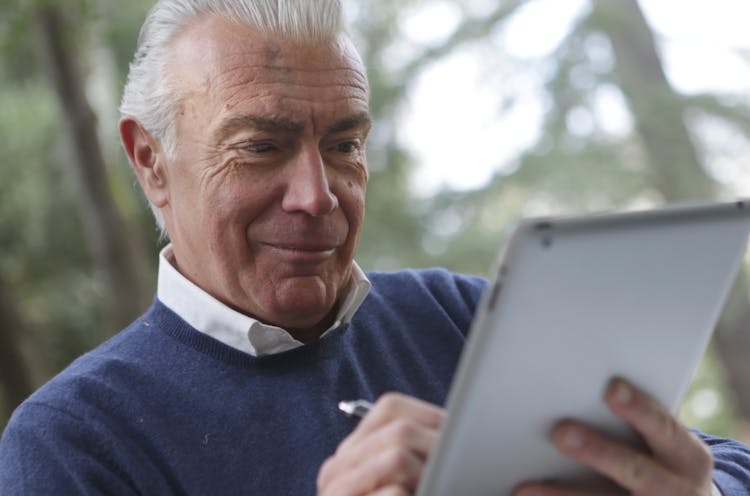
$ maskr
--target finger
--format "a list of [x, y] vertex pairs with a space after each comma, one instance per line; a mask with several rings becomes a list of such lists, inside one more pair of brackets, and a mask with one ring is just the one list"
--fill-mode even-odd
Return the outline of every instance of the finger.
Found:
[[335, 472], [326, 466], [327, 470], [321, 470], [320, 481], [324, 484], [336, 473], [345, 471], [358, 465], [381, 452], [396, 448], [408, 451], [424, 462], [437, 441], [438, 433], [437, 427], [425, 426], [409, 418], [396, 418], [389, 423], [383, 426], [378, 430], [365, 435], [354, 438], [348, 438], [340, 444], [335, 454]]
[[397, 486], [390, 486], [381, 488], [370, 494], [369, 496], [410, 496], [411, 492], [401, 487]]
[[332, 457], [327, 460], [321, 468], [318, 479], [319, 487], [329, 485], [332, 480], [364, 463], [368, 462], [380, 452], [397, 448], [409, 451], [422, 460], [426, 459], [437, 439], [437, 430], [444, 415], [440, 408], [417, 399], [394, 393], [390, 393], [382, 396], [356, 429], [341, 443]]
[[408, 451], [394, 448], [380, 453], [368, 460], [340, 472], [336, 478], [330, 478], [327, 482], [319, 483], [319, 495], [364, 495], [380, 489], [394, 491], [396, 487], [403, 489], [407, 494], [411, 494], [416, 488], [425, 462]]
[[437, 427], [427, 426], [408, 418], [397, 418], [384, 425], [378, 430], [365, 437], [359, 437], [356, 442], [347, 441], [341, 445], [341, 454], [352, 459], [362, 459], [373, 453], [379, 452], [391, 447], [401, 447], [410, 451], [422, 459], [426, 459], [437, 440], [438, 434]]
[[429, 427], [438, 428], [442, 422], [443, 416], [443, 410], [439, 407], [413, 397], [398, 393], [389, 392], [384, 394], [377, 400], [372, 409], [359, 424], [350, 437], [354, 440], [365, 436], [397, 418], [409, 418]]
[[625, 380], [617, 378], [612, 381], [608, 387], [605, 396], [608, 405], [615, 414], [633, 426], [641, 435], [660, 463], [681, 475], [696, 482], [702, 482], [711, 477], [713, 459], [709, 448], [695, 435], [683, 425], [666, 409], [657, 401], [640, 391]]
[[519, 487], [513, 492], [513, 496], [621, 496], [626, 493], [621, 491], [617, 492], [583, 491], [567, 488], [563, 488], [547, 484], [539, 483], [526, 483]]
[[[437, 440], [438, 431], [430, 427], [425, 427], [408, 419], [397, 419], [366, 437], [361, 437], [355, 441], [345, 440], [336, 451], [337, 471], [344, 472], [360, 464], [381, 452], [396, 449], [400, 449], [411, 453], [423, 463]], [[321, 482], [325, 483], [333, 472], [325, 471], [321, 473]]]
[[668, 496], [684, 496], [699, 494], [692, 483], [675, 475], [649, 456], [621, 443], [608, 438], [597, 432], [577, 422], [563, 421], [553, 432], [553, 441], [564, 454], [593, 468], [598, 472], [634, 494], [642, 494]]

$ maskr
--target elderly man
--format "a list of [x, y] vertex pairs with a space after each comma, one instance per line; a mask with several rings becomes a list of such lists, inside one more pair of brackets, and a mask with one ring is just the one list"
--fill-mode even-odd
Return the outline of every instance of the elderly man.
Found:
[[[161, 253], [157, 299], [143, 316], [111, 340], [81, 358], [28, 399], [15, 413], [0, 444], [0, 486], [4, 494], [113, 494], [412, 495], [441, 423], [443, 403], [484, 281], [439, 270], [364, 274], [353, 260], [363, 219], [367, 172], [364, 147], [370, 126], [367, 80], [362, 62], [345, 32], [338, 0], [162, 0], [152, 9], [144, 25], [123, 98], [120, 130], [124, 148], [160, 225], [172, 241]], [[641, 432], [651, 452], [637, 453], [580, 425], [562, 425], [554, 437], [562, 451], [590, 465], [634, 494], [710, 496], [714, 479], [726, 496], [745, 493], [750, 484], [750, 452], [737, 442], [708, 438], [716, 463], [706, 445], [658, 405], [624, 382], [615, 382], [606, 398], [612, 409]], [[378, 399], [373, 410], [358, 425], [335, 410], [339, 399]], [[578, 495], [530, 482], [518, 494]]]

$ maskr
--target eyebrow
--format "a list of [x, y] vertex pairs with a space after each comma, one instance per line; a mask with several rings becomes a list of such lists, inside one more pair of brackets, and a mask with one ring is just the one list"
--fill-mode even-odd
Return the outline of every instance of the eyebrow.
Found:
[[364, 111], [357, 114], [342, 118], [334, 123], [326, 129], [326, 134], [330, 134], [347, 131], [361, 127], [370, 127], [372, 123], [372, 119], [370, 113], [366, 111]]
[[301, 133], [304, 128], [304, 124], [289, 119], [281, 118], [271, 118], [253, 115], [240, 115], [242, 116], [233, 117], [225, 121], [214, 134], [217, 142], [222, 141], [236, 132], [240, 130], [249, 128], [262, 131], [270, 132]]
[[[300, 134], [304, 129], [304, 124], [300, 122], [285, 118], [272, 118], [248, 114], [230, 118], [221, 124], [219, 128], [214, 134], [216, 142], [221, 142], [237, 131], [248, 128], [267, 132], [280, 132], [292, 134]], [[372, 119], [369, 112], [365, 111], [349, 116], [345, 117], [335, 122], [326, 129], [326, 134], [336, 133], [371, 125]]]

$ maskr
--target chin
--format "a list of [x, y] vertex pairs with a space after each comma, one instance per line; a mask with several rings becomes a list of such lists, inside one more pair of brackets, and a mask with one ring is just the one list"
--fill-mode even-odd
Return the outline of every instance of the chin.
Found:
[[281, 302], [277, 302], [275, 314], [280, 317], [279, 321], [285, 321], [286, 325], [281, 327], [302, 328], [313, 327], [317, 325], [322, 321], [330, 314], [334, 307], [336, 302], [334, 298], [326, 298], [321, 295], [312, 296], [308, 291], [307, 293], [296, 298]]

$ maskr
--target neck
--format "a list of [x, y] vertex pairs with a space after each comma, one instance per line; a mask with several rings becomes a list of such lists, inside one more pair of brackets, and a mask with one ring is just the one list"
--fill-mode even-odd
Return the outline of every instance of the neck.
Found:
[[297, 340], [305, 344], [310, 343], [320, 338], [320, 336], [328, 330], [334, 322], [340, 305], [336, 303], [326, 316], [319, 322], [312, 327], [300, 328], [283, 328], [286, 330]]

